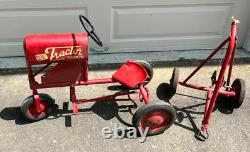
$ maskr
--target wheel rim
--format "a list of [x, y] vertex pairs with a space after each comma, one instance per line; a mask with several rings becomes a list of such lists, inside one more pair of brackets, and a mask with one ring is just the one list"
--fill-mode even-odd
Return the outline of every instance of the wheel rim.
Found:
[[29, 106], [28, 110], [28, 114], [32, 117], [37, 117], [42, 114], [46, 112], [48, 108], [48, 104], [45, 102], [40, 102], [40, 110], [42, 111], [38, 112], [36, 109], [36, 107], [34, 102]]
[[149, 127], [149, 131], [151, 131], [155, 132], [159, 131], [167, 125], [171, 120], [171, 115], [168, 113], [162, 110], [163, 111], [155, 111], [148, 114], [144, 116], [141, 120], [140, 126], [144, 129], [147, 127]]

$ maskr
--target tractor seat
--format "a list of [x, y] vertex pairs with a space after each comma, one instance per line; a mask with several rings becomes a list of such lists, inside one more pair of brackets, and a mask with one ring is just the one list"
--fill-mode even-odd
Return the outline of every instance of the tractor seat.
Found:
[[112, 76], [112, 78], [119, 82], [123, 85], [129, 88], [134, 88], [138, 87], [138, 85], [142, 83], [146, 80], [148, 75], [146, 69], [145, 71], [144, 67], [137, 63], [132, 61], [128, 61], [118, 69]]

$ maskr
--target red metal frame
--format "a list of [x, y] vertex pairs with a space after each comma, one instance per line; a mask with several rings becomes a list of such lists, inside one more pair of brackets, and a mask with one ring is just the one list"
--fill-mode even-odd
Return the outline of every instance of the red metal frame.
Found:
[[[126, 62], [124, 65], [123, 70], [119, 69], [119, 72], [116, 77], [112, 76], [112, 78], [95, 79], [91, 80], [88, 79], [88, 35], [85, 33], [64, 33], [60, 34], [47, 34], [27, 35], [24, 41], [24, 46], [29, 82], [31, 90], [33, 90], [33, 94], [35, 106], [35, 111], [39, 113], [42, 109], [38, 92], [37, 89], [60, 87], [70, 87], [70, 99], [73, 105], [73, 111], [75, 114], [78, 113], [78, 104], [88, 102], [94, 102], [98, 101], [102, 102], [117, 101], [127, 101], [131, 99], [130, 97], [121, 99], [116, 99], [116, 97], [128, 95], [133, 94], [138, 94], [138, 98], [135, 98], [131, 100], [136, 100], [143, 101], [147, 104], [149, 103], [149, 90], [142, 85], [139, 81], [139, 88], [135, 90], [131, 89], [134, 87], [128, 87], [132, 90], [127, 90], [119, 91], [115, 94], [88, 99], [78, 99], [76, 95], [75, 87], [83, 85], [105, 84], [112, 83], [119, 83], [123, 85], [119, 79], [120, 74], [124, 74], [131, 72], [125, 70], [132, 70], [132, 74], [135, 74], [134, 79], [136, 75], [141, 79], [145, 77], [146, 80], [146, 70], [140, 65], [131, 61]], [[36, 77], [47, 69], [52, 63], [57, 64], [46, 72], [41, 78], [41, 83], [36, 82]], [[32, 72], [32, 67], [39, 64], [46, 64], [36, 72]], [[137, 69], [129, 68], [129, 66], [133, 66], [138, 68]], [[143, 75], [137, 75], [139, 71]], [[132, 82], [137, 83], [138, 81], [134, 81]], [[124, 84], [126, 87], [126, 82]], [[127, 79], [127, 77], [123, 77]]]
[[[127, 101], [131, 100], [138, 101], [144, 101], [146, 105], [147, 104], [149, 103], [149, 90], [141, 84], [137, 90], [129, 90], [121, 91], [111, 95], [108, 95], [94, 98], [86, 99], [77, 99], [76, 95], [75, 86], [88, 85], [101, 84], [116, 83], [120, 83], [115, 80], [115, 79], [111, 78], [93, 79], [94, 80], [82, 81], [73, 82], [53, 83], [45, 84], [36, 82], [35, 79], [36, 76], [41, 73], [47, 68], [48, 68], [50, 64], [48, 64], [43, 67], [33, 74], [32, 67], [28, 62], [27, 64], [28, 74], [30, 84], [30, 88], [34, 91], [33, 92], [34, 97], [36, 110], [38, 113], [40, 110], [40, 100], [39, 98], [37, 89], [49, 88], [70, 86], [70, 99], [73, 105], [73, 111], [75, 114], [78, 113], [78, 104], [82, 103], [91, 102], [100, 102], [121, 101]], [[130, 94], [138, 94], [139, 98], [130, 98], [116, 99], [116, 97], [128, 95], [132, 95]]]
[[[236, 50], [237, 42], [237, 36], [236, 38], [237, 32], [237, 22], [238, 21], [234, 20], [231, 25], [231, 32], [230, 37], [229, 37], [220, 44], [217, 48], [213, 50], [209, 56], [182, 82], [178, 82], [183, 86], [188, 87], [194, 89], [205, 91], [207, 92], [206, 102], [204, 116], [202, 123], [201, 130], [202, 131], [207, 133], [208, 131], [208, 126], [212, 111], [214, 107], [218, 94], [221, 94], [229, 96], [235, 96], [235, 92], [233, 90], [229, 90], [228, 87], [230, 83], [230, 80], [232, 72]], [[212, 81], [212, 85], [210, 87], [206, 87], [194, 84], [187, 83], [208, 61], [222, 48], [228, 43], [229, 41], [229, 43], [221, 68], [218, 78], [216, 81]], [[224, 77], [228, 64], [229, 68], [226, 82], [224, 81]], [[226, 90], [219, 90], [222, 86], [226, 87]]]

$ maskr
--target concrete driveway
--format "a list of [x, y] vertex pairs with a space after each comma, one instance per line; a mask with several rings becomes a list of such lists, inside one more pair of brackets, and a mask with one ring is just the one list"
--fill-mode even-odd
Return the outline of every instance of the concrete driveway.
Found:
[[[204, 151], [245, 151], [249, 151], [250, 143], [250, 102], [249, 104], [250, 95], [248, 89], [250, 86], [250, 65], [246, 64], [244, 65], [236, 65], [233, 74], [233, 79], [238, 77], [245, 80], [247, 89], [245, 99], [242, 107], [233, 111], [220, 107], [213, 113], [209, 128], [210, 136], [206, 142], [201, 142], [194, 138], [194, 131], [200, 127], [203, 115], [204, 105], [205, 101], [198, 98], [191, 98], [183, 95], [191, 95], [197, 97], [205, 98], [205, 92], [197, 91], [182, 87], [178, 87], [177, 93], [182, 95], [175, 95], [170, 101], [178, 110], [178, 118], [175, 124], [163, 134], [155, 136], [148, 137], [144, 143], [140, 143], [137, 139], [130, 139], [126, 138], [122, 139], [104, 139], [101, 133], [102, 127], [108, 127], [113, 128], [114, 122], [126, 128], [131, 123], [132, 115], [129, 111], [136, 112], [132, 102], [114, 103], [107, 103], [103, 104], [97, 103], [91, 103], [80, 105], [81, 111], [79, 115], [71, 115], [72, 106], [69, 102], [69, 88], [60, 88], [39, 90], [42, 92], [47, 93], [54, 98], [58, 107], [57, 111], [47, 119], [33, 123], [26, 122], [20, 114], [20, 105], [23, 100], [31, 94], [28, 83], [27, 74], [0, 75], [0, 82], [1, 86], [0, 95], [0, 108], [1, 112], [0, 127], [0, 152], [11, 151], [21, 151], [25, 152], [48, 151], [58, 152], [65, 151], [131, 151]], [[155, 92], [159, 84], [163, 82], [168, 82], [173, 68], [165, 67], [154, 67], [154, 79], [148, 84], [148, 88], [151, 90], [152, 102], [159, 102]], [[111, 91], [107, 90], [107, 85], [95, 85], [86, 87], [77, 87], [78, 97], [87, 98], [110, 93]], [[190, 81], [200, 84], [209, 85], [211, 74], [218, 68], [214, 66], [207, 66], [197, 75]], [[90, 71], [89, 78], [97, 78], [110, 77], [115, 70], [101, 70], [99, 71]], [[183, 79], [191, 72], [194, 67], [180, 67], [180, 78]], [[138, 107], [143, 104], [138, 103]]]

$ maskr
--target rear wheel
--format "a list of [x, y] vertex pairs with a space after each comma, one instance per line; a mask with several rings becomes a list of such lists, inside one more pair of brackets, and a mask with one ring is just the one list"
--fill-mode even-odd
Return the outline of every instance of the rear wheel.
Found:
[[40, 93], [42, 94], [39, 94], [40, 102], [40, 104], [41, 112], [37, 112], [35, 105], [35, 101], [33, 96], [31, 96], [25, 99], [22, 104], [21, 107], [21, 111], [23, 115], [27, 120], [34, 121], [38, 121], [47, 117], [52, 110], [54, 102], [54, 101], [49, 95]]
[[139, 64], [144, 67], [147, 72], [148, 76], [148, 77], [144, 83], [143, 84], [144, 86], [148, 84], [151, 80], [153, 77], [153, 69], [151, 65], [146, 61], [142, 60], [136, 60], [135, 62]]
[[154, 135], [161, 134], [173, 124], [176, 118], [176, 112], [174, 108], [171, 104], [163, 102], [158, 102], [156, 103], [151, 103], [143, 106], [137, 110], [133, 117], [132, 121], [133, 125], [137, 128], [141, 127], [144, 132], [147, 127], [149, 128], [147, 135]]
[[234, 96], [230, 96], [229, 99], [229, 104], [234, 108], [238, 108], [242, 105], [245, 95], [245, 84], [244, 80], [240, 79], [235, 79], [231, 86], [232, 90], [233, 91], [234, 91], [236, 95]]

